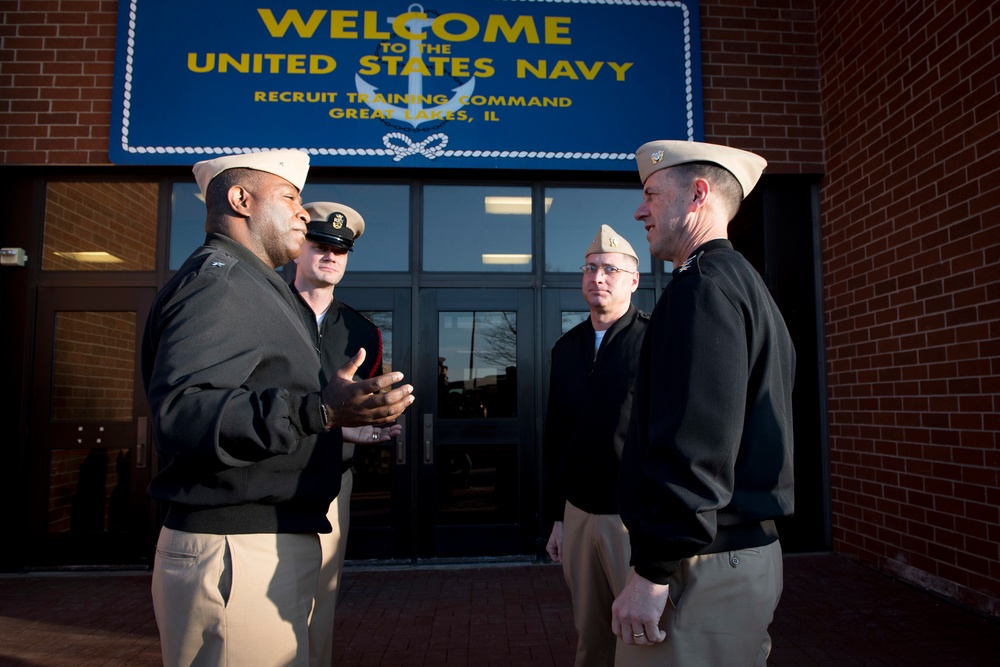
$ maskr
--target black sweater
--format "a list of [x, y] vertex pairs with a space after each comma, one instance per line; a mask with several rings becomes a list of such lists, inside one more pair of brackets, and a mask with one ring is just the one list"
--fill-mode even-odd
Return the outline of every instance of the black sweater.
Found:
[[590, 514], [618, 514], [618, 481], [619, 457], [628, 428], [632, 399], [632, 387], [638, 365], [640, 345], [649, 319], [647, 314], [630, 305], [628, 311], [607, 330], [595, 359], [595, 332], [589, 317], [564, 335], [556, 342], [551, 354], [550, 386], [544, 436], [544, 457], [546, 468], [546, 509], [548, 521], [562, 521], [565, 501]]
[[656, 583], [666, 583], [680, 559], [699, 554], [762, 546], [778, 539], [772, 520], [793, 513], [792, 389], [796, 356], [784, 321], [759, 275], [726, 239], [717, 239], [700, 246], [675, 274], [654, 309], [643, 345], [635, 390], [634, 421], [622, 456], [620, 488], [621, 515], [630, 533], [633, 566], [638, 574]]
[[160, 466], [149, 487], [151, 497], [170, 504], [164, 525], [178, 530], [220, 534], [298, 532], [329, 532], [326, 510], [339, 491], [342, 441], [339, 428], [324, 434], [320, 404], [320, 362], [291, 291], [279, 275], [246, 248], [223, 235], [210, 234], [156, 297], [147, 322], [142, 351], [143, 378], [153, 418], [153, 430]]

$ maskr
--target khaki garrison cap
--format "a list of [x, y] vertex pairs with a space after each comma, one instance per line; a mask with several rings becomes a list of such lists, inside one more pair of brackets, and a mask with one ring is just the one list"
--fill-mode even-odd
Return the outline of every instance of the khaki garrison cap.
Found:
[[274, 174], [288, 181], [301, 191], [304, 186], [309, 166], [309, 155], [303, 151], [286, 149], [231, 155], [198, 162], [191, 168], [203, 196], [207, 196], [207, 190], [212, 180], [223, 171], [236, 168], [246, 168]]
[[317, 243], [349, 250], [353, 250], [354, 243], [364, 232], [365, 224], [361, 215], [353, 208], [334, 202], [314, 202], [303, 205], [310, 216], [310, 221], [307, 225], [306, 238]]
[[602, 253], [619, 253], [634, 257], [638, 262], [638, 257], [632, 247], [627, 240], [620, 236], [608, 225], [604, 224], [585, 253], [585, 256]]
[[679, 140], [659, 140], [646, 143], [636, 150], [636, 159], [641, 181], [644, 185], [650, 175], [659, 170], [691, 162], [709, 162], [723, 167], [734, 175], [742, 187], [744, 198], [753, 189], [767, 164], [765, 159], [753, 153], [721, 145]]

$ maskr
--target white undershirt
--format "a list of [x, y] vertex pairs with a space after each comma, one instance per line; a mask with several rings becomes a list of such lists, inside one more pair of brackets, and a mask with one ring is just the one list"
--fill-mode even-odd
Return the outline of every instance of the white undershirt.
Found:
[[321, 329], [324, 320], [329, 310], [329, 305], [324, 311], [316, 316], [317, 324], [317, 329]]
[[595, 347], [594, 352], [595, 358], [603, 338], [607, 330], [601, 330], [599, 331], [595, 330]]

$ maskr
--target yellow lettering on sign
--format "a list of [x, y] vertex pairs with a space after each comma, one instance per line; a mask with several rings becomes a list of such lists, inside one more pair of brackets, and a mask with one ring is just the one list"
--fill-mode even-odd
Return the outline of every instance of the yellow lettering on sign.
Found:
[[545, 43], [557, 45], [570, 45], [572, 42], [568, 35], [569, 31], [570, 17], [545, 17]]
[[277, 38], [284, 37], [290, 25], [294, 26], [299, 37], [311, 38], [327, 14], [327, 10], [314, 10], [311, 14], [308, 22], [304, 22], [298, 10], [287, 10], [279, 23], [274, 16], [270, 9], [257, 9], [258, 13], [261, 17], [270, 35]]
[[[361, 37], [366, 40], [387, 41], [394, 35], [405, 40], [424, 40], [430, 33], [447, 42], [463, 42], [470, 41], [482, 34], [484, 43], [496, 43], [500, 38], [509, 43], [523, 41], [529, 44], [568, 45], [572, 43], [569, 33], [571, 19], [567, 17], [544, 17], [541, 34], [534, 16], [517, 16], [511, 21], [503, 15], [490, 15], [487, 19], [485, 29], [475, 17], [457, 12], [445, 13], [430, 19], [430, 31], [411, 32], [406, 23], [413, 20], [428, 21], [428, 15], [423, 12], [405, 12], [392, 17], [391, 32], [378, 29], [387, 22], [380, 18], [377, 11], [363, 11]], [[306, 20], [298, 9], [287, 9], [278, 19], [271, 9], [258, 7], [257, 11], [269, 35], [274, 38], [296, 35], [301, 38], [313, 38], [324, 21], [329, 21], [329, 38], [334, 39], [359, 39], [358, 24], [359, 12], [355, 10], [312, 10]]]
[[498, 33], [502, 32], [508, 43], [516, 42], [520, 34], [525, 34], [527, 44], [539, 44], [539, 35], [532, 16], [518, 16], [513, 25], [508, 23], [506, 17], [499, 15], [489, 15], [483, 41], [487, 43], [493, 43], [497, 41]]
[[327, 74], [336, 70], [337, 64], [335, 58], [322, 54], [264, 54], [258, 53], [250, 54], [208, 53], [204, 54], [188, 53], [187, 60], [188, 70], [195, 73], [227, 73], [231, 71], [244, 74], [259, 74], [264, 72], [274, 74]]
[[519, 59], [516, 65], [516, 78], [527, 78], [529, 74], [538, 79], [547, 79], [568, 78], [577, 81], [581, 75], [588, 81], [593, 81], [598, 75], [605, 64], [614, 72], [616, 81], [624, 81], [626, 71], [632, 67], [634, 63], [620, 63], [598, 61], [590, 65], [582, 61], [574, 61], [558, 60], [549, 70], [549, 63], [545, 60], [538, 60], [533, 64], [527, 60]]
[[358, 36], [356, 31], [350, 30], [357, 27], [356, 19], [358, 15], [358, 11], [334, 10], [330, 10], [330, 35], [331, 39], [356, 39]]

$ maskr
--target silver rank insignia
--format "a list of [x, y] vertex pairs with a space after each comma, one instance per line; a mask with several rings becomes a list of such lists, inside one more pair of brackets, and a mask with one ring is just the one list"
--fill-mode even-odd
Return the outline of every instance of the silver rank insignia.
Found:
[[220, 261], [214, 261], [210, 264], [214, 267], [221, 267], [225, 266], [225, 263]]

